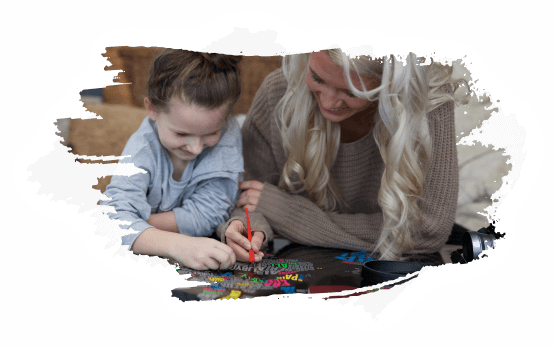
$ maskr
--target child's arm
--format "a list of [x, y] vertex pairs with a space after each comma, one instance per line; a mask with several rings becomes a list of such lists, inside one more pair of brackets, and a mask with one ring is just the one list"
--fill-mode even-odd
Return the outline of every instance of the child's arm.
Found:
[[[246, 237], [246, 229], [240, 220], [234, 220], [229, 226], [226, 232], [227, 244], [233, 250], [234, 254], [238, 260], [248, 262], [250, 258], [248, 252], [252, 246], [255, 253], [255, 261], [261, 261], [263, 257], [263, 252], [259, 251], [264, 240], [264, 233], [259, 231], [253, 231], [252, 244]], [[151, 215], [147, 222], [159, 231], [165, 231], [175, 233], [179, 233], [179, 229], [176, 220], [174, 211], [169, 211]], [[202, 206], [197, 206], [197, 199], [193, 196], [189, 201], [185, 201], [183, 205], [188, 206], [190, 211], [193, 205], [197, 209], [201, 210]], [[195, 222], [189, 219], [192, 224]], [[205, 239], [196, 237], [195, 239]], [[151, 254], [145, 253], [139, 252], [142, 254]], [[198, 196], [198, 192], [194, 195]], [[163, 256], [162, 254], [154, 254]], [[162, 251], [162, 248], [157, 251]]]
[[221, 223], [223, 223], [228, 219], [235, 202], [238, 189], [238, 185], [236, 181], [228, 178], [215, 178], [201, 182], [196, 188], [193, 194], [187, 199], [183, 201], [181, 207], [175, 208], [173, 210], [179, 232], [184, 235], [205, 237], [211, 235]]
[[214, 239], [199, 237], [191, 237], [154, 228], [148, 228], [141, 233], [132, 245], [131, 249], [134, 253], [174, 258], [180, 265], [199, 270], [208, 270], [227, 269], [234, 265], [236, 259], [233, 250], [228, 246]]
[[[103, 204], [114, 206], [117, 212], [115, 218], [132, 222], [130, 227], [137, 232], [124, 236], [122, 244], [129, 245], [133, 253], [140, 254], [153, 255], [172, 258], [184, 266], [200, 270], [213, 269], [228, 269], [235, 263], [236, 259], [234, 252], [230, 247], [218, 241], [204, 237], [191, 237], [195, 236], [209, 236], [201, 233], [200, 229], [192, 229], [190, 234], [179, 234], [174, 212], [170, 211], [156, 214], [150, 214], [151, 207], [148, 203], [146, 197], [150, 175], [155, 170], [142, 166], [146, 173], [140, 173], [129, 177], [123, 176], [113, 176], [111, 185], [105, 194], [113, 199], [109, 201], [103, 201]], [[194, 217], [201, 220], [205, 215], [196, 211], [185, 220], [195, 226]]]
[[192, 236], [210, 236], [217, 226], [225, 221], [229, 216], [229, 211], [233, 205], [232, 195], [236, 190], [232, 187], [237, 185], [229, 179], [218, 178], [200, 184], [190, 198], [183, 201], [182, 206], [171, 211], [151, 214], [146, 223], [158, 229], [182, 234]]
[[179, 233], [178, 227], [176, 221], [175, 216], [173, 211], [169, 211], [167, 212], [158, 213], [154, 214], [151, 214], [147, 222], [150, 225], [158, 229], [176, 233]]
[[131, 247], [136, 238], [142, 231], [152, 227], [147, 221], [150, 216], [152, 208], [147, 201], [146, 194], [150, 174], [145, 169], [146, 173], [139, 173], [129, 177], [125, 176], [118, 176], [114, 175], [110, 184], [107, 188], [104, 194], [112, 200], [102, 200], [99, 204], [114, 207], [117, 213], [110, 215], [110, 219], [131, 222], [131, 225], [120, 224], [121, 229], [127, 229], [134, 232], [122, 237], [122, 244]]

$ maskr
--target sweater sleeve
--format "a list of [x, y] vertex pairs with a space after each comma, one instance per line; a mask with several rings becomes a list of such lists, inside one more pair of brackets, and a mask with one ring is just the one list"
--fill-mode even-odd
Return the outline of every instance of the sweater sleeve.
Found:
[[[334, 212], [324, 212], [319, 207], [303, 196], [289, 194], [279, 189], [275, 185], [266, 183], [259, 200], [256, 211], [263, 214], [274, 230], [288, 239], [302, 244], [365, 251], [372, 251], [379, 236], [383, 221], [382, 213], [366, 214], [362, 213], [350, 214]], [[454, 126], [454, 111], [452, 103], [447, 103], [428, 114], [433, 147], [429, 169], [425, 179], [423, 196], [419, 204], [422, 217], [422, 224], [414, 253], [425, 253], [438, 251], [446, 242], [454, 221], [458, 187], [458, 178], [457, 157]]]
[[151, 157], [143, 153], [139, 153], [131, 159], [127, 158], [121, 160], [122, 163], [131, 162], [140, 169], [144, 170], [146, 173], [139, 173], [129, 176], [124, 176], [114, 175], [104, 194], [112, 200], [107, 201], [103, 200], [100, 202], [102, 205], [113, 206], [117, 213], [109, 218], [131, 222], [131, 225], [120, 225], [121, 228], [126, 229], [130, 228], [136, 232], [131, 233], [122, 237], [122, 245], [128, 245], [130, 250], [132, 245], [141, 232], [151, 227], [153, 227], [146, 222], [149, 218], [151, 213], [151, 207], [147, 201], [146, 196], [150, 180], [150, 175], [153, 165]]
[[281, 141], [274, 141], [275, 138], [280, 139], [280, 134], [272, 134], [272, 126], [270, 122], [275, 121], [274, 111], [276, 104], [286, 89], [286, 83], [283, 76], [276, 71], [268, 76], [258, 91], [242, 130], [245, 171], [249, 174], [250, 178], [265, 183], [264, 187], [256, 208], [255, 214], [257, 219], [267, 224], [267, 228], [292, 241], [302, 244], [360, 250], [369, 250], [378, 235], [382, 221], [382, 214], [345, 214], [324, 212], [315, 204], [303, 196], [291, 194], [277, 188], [278, 183], [282, 173], [277, 158], [278, 154], [282, 156], [281, 161], [285, 160]]
[[309, 245], [333, 248], [349, 249], [361, 251], [371, 251], [374, 243], [378, 237], [380, 228], [382, 224], [382, 215], [377, 213], [373, 214], [349, 214], [334, 212], [324, 212], [315, 204], [303, 196], [290, 194], [277, 188], [276, 186], [266, 183], [257, 205], [257, 211], [263, 214], [275, 231], [284, 237], [294, 242]]
[[429, 122], [433, 145], [429, 168], [425, 179], [423, 196], [419, 204], [422, 215], [422, 226], [420, 230], [420, 241], [419, 245], [423, 251], [431, 252], [439, 250], [446, 242], [452, 230], [454, 224], [457, 205], [459, 184], [459, 176], [456, 140], [454, 102], [448, 102], [443, 104], [429, 114]]
[[229, 218], [230, 211], [235, 204], [238, 188], [238, 178], [239, 174], [237, 172], [236, 179], [225, 178], [211, 179], [200, 183], [193, 194], [189, 198], [184, 200], [182, 206], [174, 209], [173, 210], [178, 228], [180, 234], [199, 237], [206, 237], [211, 235], [219, 225]]

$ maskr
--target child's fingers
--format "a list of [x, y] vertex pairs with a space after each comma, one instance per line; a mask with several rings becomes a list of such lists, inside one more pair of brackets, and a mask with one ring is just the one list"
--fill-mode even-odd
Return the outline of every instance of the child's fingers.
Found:
[[220, 269], [225, 269], [229, 268], [233, 265], [234, 265], [236, 261], [236, 257], [234, 252], [232, 248], [220, 242], [215, 246], [220, 250], [221, 256], [217, 258], [220, 263]]
[[232, 256], [226, 252], [218, 249], [216, 253], [214, 255], [215, 260], [219, 263], [217, 269], [227, 269], [231, 267], [235, 262], [234, 258], [235, 260], [234, 252], [230, 252], [234, 254]]
[[209, 269], [214, 270], [229, 268], [234, 264], [234, 256], [233, 252], [231, 248], [217, 241], [215, 241], [210, 247], [205, 249], [205, 256], [202, 257], [202, 261]]
[[204, 264], [199, 268], [197, 269], [201, 270], [205, 270], [209, 269], [211, 270], [215, 270], [219, 269], [220, 265], [219, 261], [218, 260], [213, 258], [213, 256], [209, 256], [204, 259], [200, 261]]

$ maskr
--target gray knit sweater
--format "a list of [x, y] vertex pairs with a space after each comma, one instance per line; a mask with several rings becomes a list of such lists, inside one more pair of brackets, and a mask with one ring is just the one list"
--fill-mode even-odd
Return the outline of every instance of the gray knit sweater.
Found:
[[[275, 107], [286, 91], [287, 83], [280, 68], [267, 76], [256, 95], [242, 129], [243, 153], [247, 178], [266, 183], [255, 210], [249, 214], [253, 232], [259, 230], [265, 233], [264, 245], [277, 234], [294, 242], [304, 244], [372, 252], [379, 237], [383, 221], [383, 216], [377, 200], [384, 164], [372, 132], [352, 143], [341, 143], [331, 174], [339, 187], [341, 196], [347, 207], [341, 212], [325, 212], [303, 195], [291, 194], [277, 188], [286, 159], [280, 134], [275, 121]], [[414, 253], [425, 253], [438, 251], [446, 242], [454, 222], [458, 189], [458, 172], [453, 102], [442, 105], [428, 114], [433, 146], [431, 161], [425, 179], [423, 196], [419, 204], [422, 220], [420, 235]], [[231, 219], [217, 228], [221, 239], [225, 243], [224, 231], [232, 220], [239, 219], [245, 223], [245, 211], [241, 208], [234, 208]]]

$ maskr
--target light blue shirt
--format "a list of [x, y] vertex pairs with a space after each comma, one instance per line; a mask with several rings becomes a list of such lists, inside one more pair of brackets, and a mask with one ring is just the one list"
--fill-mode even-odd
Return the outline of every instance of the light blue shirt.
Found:
[[151, 226], [146, 222], [152, 213], [159, 213], [173, 210], [178, 228], [180, 234], [202, 237], [209, 236], [217, 229], [218, 225], [226, 221], [239, 196], [238, 182], [242, 180], [243, 172], [242, 144], [240, 126], [234, 118], [222, 132], [220, 140], [215, 146], [206, 148], [193, 160], [186, 167], [179, 182], [172, 179], [173, 165], [165, 149], [160, 142], [156, 123], [147, 116], [137, 131], [131, 136], [124, 149], [122, 155], [130, 155], [130, 157], [121, 159], [119, 163], [131, 163], [147, 172], [128, 176], [113, 176], [104, 194], [109, 197], [111, 201], [100, 201], [101, 205], [113, 206], [117, 213], [111, 214], [109, 218], [130, 221], [131, 225], [120, 225], [124, 229], [132, 228], [135, 232], [122, 236], [122, 244], [131, 247], [140, 233]]

